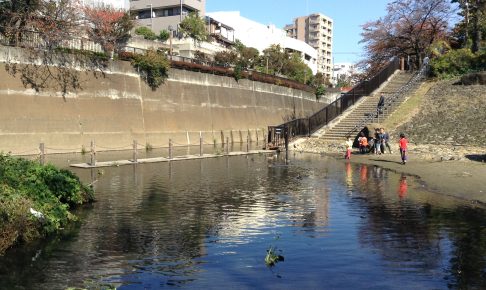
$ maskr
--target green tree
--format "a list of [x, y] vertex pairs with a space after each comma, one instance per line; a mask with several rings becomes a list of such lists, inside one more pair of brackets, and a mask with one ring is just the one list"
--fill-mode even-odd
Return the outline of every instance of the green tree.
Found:
[[198, 16], [198, 14], [193, 12], [183, 19], [181, 23], [179, 24], [179, 28], [182, 33], [185, 37], [189, 37], [193, 39], [195, 43], [198, 42], [206, 41], [208, 37], [208, 33], [206, 29], [206, 25], [204, 19]]
[[251, 47], [247, 47], [245, 46], [238, 50], [239, 56], [238, 64], [244, 69], [253, 69], [257, 65], [260, 60], [260, 58], [259, 51], [255, 48]]
[[263, 56], [259, 59], [261, 60], [260, 65], [260, 70], [266, 73], [276, 75], [283, 75], [283, 70], [289, 59], [289, 54], [279, 45], [272, 45], [263, 51]]
[[455, 25], [454, 35], [462, 47], [470, 47], [473, 52], [480, 51], [483, 40], [483, 36], [486, 32], [486, 0], [451, 0], [452, 3], [458, 3], [460, 9], [459, 14], [463, 19]]
[[282, 73], [289, 78], [296, 81], [307, 84], [311, 84], [313, 75], [312, 71], [303, 61], [300, 53], [295, 52], [290, 54], [282, 70]]
[[238, 61], [238, 55], [235, 51], [230, 50], [226, 51], [220, 51], [214, 54], [214, 61], [217, 65], [227, 67], [236, 65]]

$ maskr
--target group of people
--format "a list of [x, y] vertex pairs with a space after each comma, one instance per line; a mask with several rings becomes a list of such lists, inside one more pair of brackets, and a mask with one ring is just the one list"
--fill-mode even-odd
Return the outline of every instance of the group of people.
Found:
[[[362, 154], [369, 153], [373, 153], [377, 155], [385, 154], [386, 147], [391, 155], [393, 153], [390, 144], [390, 137], [384, 128], [376, 128], [373, 137], [369, 138], [365, 132], [363, 131], [360, 132], [358, 139], [359, 152]], [[403, 133], [400, 133], [399, 148], [402, 161], [402, 164], [406, 164], [407, 158], [407, 149], [408, 141]], [[349, 160], [351, 156], [351, 152], [353, 145], [353, 141], [349, 137], [345, 144], [346, 148], [345, 158]]]

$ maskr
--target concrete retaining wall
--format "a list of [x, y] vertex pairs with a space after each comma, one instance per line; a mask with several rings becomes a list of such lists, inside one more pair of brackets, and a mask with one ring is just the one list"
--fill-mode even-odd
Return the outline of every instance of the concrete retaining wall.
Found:
[[[64, 97], [58, 92], [51, 90], [35, 91], [23, 85], [19, 75], [13, 76], [5, 71], [5, 63], [0, 63], [0, 151], [16, 154], [24, 153], [35, 154], [40, 143], [46, 143], [47, 153], [76, 151], [80, 151], [82, 147], [89, 148], [91, 140], [95, 140], [98, 150], [129, 149], [134, 139], [143, 146], [147, 143], [155, 147], [168, 145], [169, 137], [178, 145], [185, 144], [199, 144], [199, 136], [202, 135], [205, 143], [219, 143], [229, 137], [235, 142], [246, 141], [248, 131], [252, 140], [263, 140], [267, 125], [280, 124], [291, 115], [304, 116], [309, 115], [326, 105], [322, 102], [316, 102], [313, 94], [283, 87], [245, 80], [236, 81], [231, 78], [180, 70], [171, 70], [169, 79], [154, 92], [139, 77], [128, 62], [113, 62], [104, 77], [96, 77], [91, 73], [80, 73], [80, 81], [82, 89], [68, 94]], [[0, 53], [0, 61], [8, 55], [5, 50]]]

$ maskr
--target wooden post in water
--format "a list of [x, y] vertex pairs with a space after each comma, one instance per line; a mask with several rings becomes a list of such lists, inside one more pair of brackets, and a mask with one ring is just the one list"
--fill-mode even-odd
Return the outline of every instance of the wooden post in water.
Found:
[[40, 153], [40, 164], [43, 165], [44, 165], [45, 161], [45, 145], [44, 143], [40, 143], [39, 147]]
[[263, 141], [265, 145], [264, 149], [267, 150], [268, 148], [268, 141], [267, 137], [266, 137], [264, 132], [262, 132], [263, 136]]
[[289, 137], [289, 129], [287, 125], [285, 125], [283, 134], [284, 134], [285, 148], [286, 154], [285, 152], [286, 163], [288, 160], [288, 153]]
[[200, 136], [200, 140], [199, 144], [200, 142], [199, 155], [202, 156], [203, 156], [203, 138], [204, 137]]
[[247, 137], [246, 152], [249, 152], [249, 149], [250, 137], [248, 132]]
[[169, 139], [169, 160], [173, 159], [172, 158], [172, 141], [173, 140]]
[[138, 162], [137, 155], [137, 141], [135, 140], [133, 140], [133, 159], [132, 161], [136, 163]]
[[91, 142], [91, 150], [90, 155], [91, 153], [91, 158], [90, 165], [92, 166], [96, 166], [96, 153], [95, 142], [93, 139]]
[[226, 140], [226, 154], [229, 155], [229, 137], [227, 137]]
[[258, 129], [256, 129], [256, 130], [256, 135], [255, 133], [256, 137], [256, 142], [257, 148], [259, 144]]

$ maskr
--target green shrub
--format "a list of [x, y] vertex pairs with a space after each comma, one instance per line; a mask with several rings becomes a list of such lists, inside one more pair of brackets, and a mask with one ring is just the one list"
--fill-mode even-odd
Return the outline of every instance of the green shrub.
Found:
[[[82, 184], [77, 176], [68, 170], [58, 169], [52, 165], [43, 166], [33, 161], [12, 157], [8, 155], [0, 154], [0, 253], [13, 244], [20, 241], [28, 241], [39, 236], [57, 231], [76, 217], [69, 212], [70, 209], [80, 204], [92, 201], [94, 198], [92, 189]], [[30, 212], [31, 208], [41, 213], [43, 218], [36, 218]]]
[[165, 30], [161, 30], [157, 38], [161, 41], [164, 42], [168, 40], [170, 36], [170, 35], [169, 31]]
[[144, 39], [150, 40], [154, 40], [157, 39], [157, 35], [149, 28], [144, 26], [142, 26], [135, 29], [135, 34], [140, 35], [144, 37]]
[[145, 55], [135, 55], [132, 64], [135, 68], [137, 68], [141, 76], [152, 89], [153, 91], [160, 86], [165, 80], [168, 76], [168, 71], [170, 67], [170, 63], [166, 56], [163, 54], [151, 49], [146, 51]]
[[439, 57], [432, 59], [431, 64], [431, 74], [440, 78], [449, 78], [467, 73], [474, 70], [475, 68], [476, 55], [472, 53], [469, 49], [459, 49], [457, 50], [451, 50], [445, 54]]
[[319, 100], [326, 92], [326, 88], [325, 86], [321, 84], [322, 85], [317, 86], [315, 90], [315, 95], [317, 100]]

